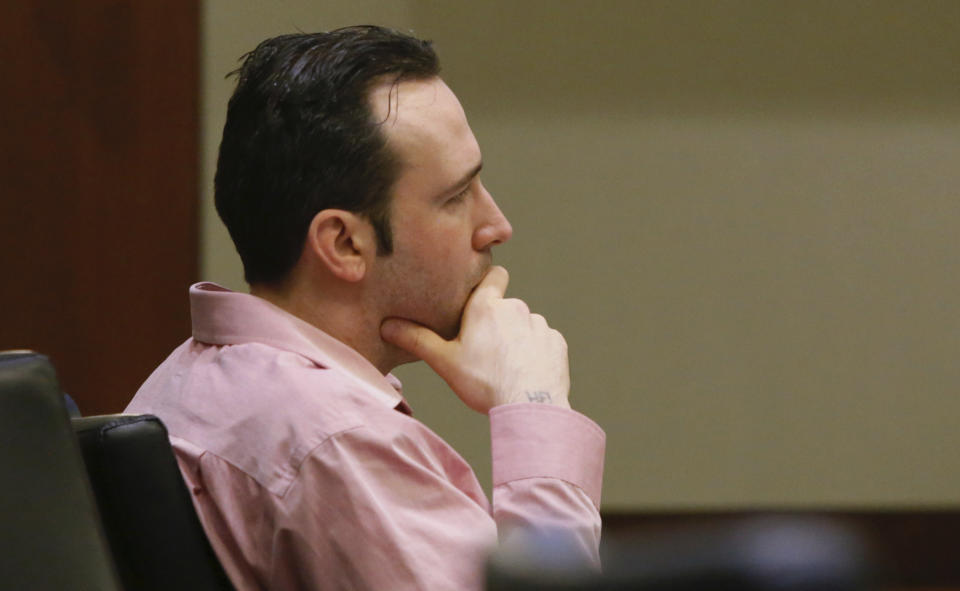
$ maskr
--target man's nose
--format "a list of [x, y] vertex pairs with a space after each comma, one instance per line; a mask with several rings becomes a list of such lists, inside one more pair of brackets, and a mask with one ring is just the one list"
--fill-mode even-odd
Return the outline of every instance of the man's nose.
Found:
[[483, 250], [507, 241], [512, 235], [512, 226], [499, 208], [491, 195], [486, 189], [482, 187], [480, 199], [480, 222], [473, 236], [473, 247], [477, 250]]

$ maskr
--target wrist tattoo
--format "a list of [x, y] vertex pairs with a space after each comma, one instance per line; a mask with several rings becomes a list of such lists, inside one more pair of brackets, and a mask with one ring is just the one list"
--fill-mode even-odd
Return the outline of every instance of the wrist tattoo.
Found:
[[552, 399], [550, 393], [546, 391], [526, 391], [525, 393], [529, 402], [542, 403], [548, 403], [552, 402]]

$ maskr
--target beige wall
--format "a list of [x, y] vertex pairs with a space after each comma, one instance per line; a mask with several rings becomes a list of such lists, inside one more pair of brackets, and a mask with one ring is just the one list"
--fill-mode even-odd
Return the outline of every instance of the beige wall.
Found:
[[[575, 406], [598, 421], [609, 434], [604, 499], [606, 508], [671, 508], [696, 506], [955, 505], [960, 497], [957, 420], [960, 415], [960, 281], [957, 277], [960, 227], [960, 4], [952, 2], [475, 2], [210, 2], [205, 3], [203, 131], [205, 218], [202, 265], [204, 277], [242, 288], [239, 262], [209, 205], [216, 147], [231, 83], [222, 78], [240, 55], [268, 35], [369, 21], [409, 29], [436, 42], [448, 81], [461, 97], [485, 154], [484, 180], [514, 224], [515, 238], [497, 255], [512, 273], [511, 294], [524, 298], [566, 335], [570, 345]], [[427, 368], [411, 365], [398, 370], [418, 416], [456, 446], [488, 482], [486, 421], [462, 407]]]

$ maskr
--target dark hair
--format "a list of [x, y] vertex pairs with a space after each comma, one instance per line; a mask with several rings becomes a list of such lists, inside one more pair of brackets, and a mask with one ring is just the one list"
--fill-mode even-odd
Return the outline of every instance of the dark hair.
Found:
[[273, 283], [282, 280], [297, 263], [311, 219], [322, 209], [339, 208], [365, 215], [376, 229], [378, 254], [393, 252], [389, 218], [389, 193], [400, 165], [387, 148], [385, 139], [367, 101], [371, 87], [387, 75], [395, 84], [404, 79], [425, 79], [439, 75], [439, 63], [430, 43], [387, 28], [358, 25], [325, 33], [285, 35], [265, 40], [243, 58], [242, 66], [230, 75], [238, 75], [238, 84], [230, 100], [215, 175], [215, 205], [241, 257], [247, 283]]

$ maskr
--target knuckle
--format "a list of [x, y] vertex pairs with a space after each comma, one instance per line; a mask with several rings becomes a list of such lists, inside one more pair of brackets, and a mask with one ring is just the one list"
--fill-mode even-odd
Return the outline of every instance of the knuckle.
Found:
[[561, 333], [555, 329], [550, 329], [552, 332], [556, 340], [557, 340], [565, 351], [568, 345], [566, 340], [562, 333]]
[[421, 354], [424, 343], [423, 342], [423, 334], [419, 331], [413, 331], [410, 342], [410, 348], [412, 353], [419, 355]]
[[530, 310], [526, 303], [522, 300], [515, 298], [510, 298], [503, 300], [515, 311], [524, 314], [530, 314]]

